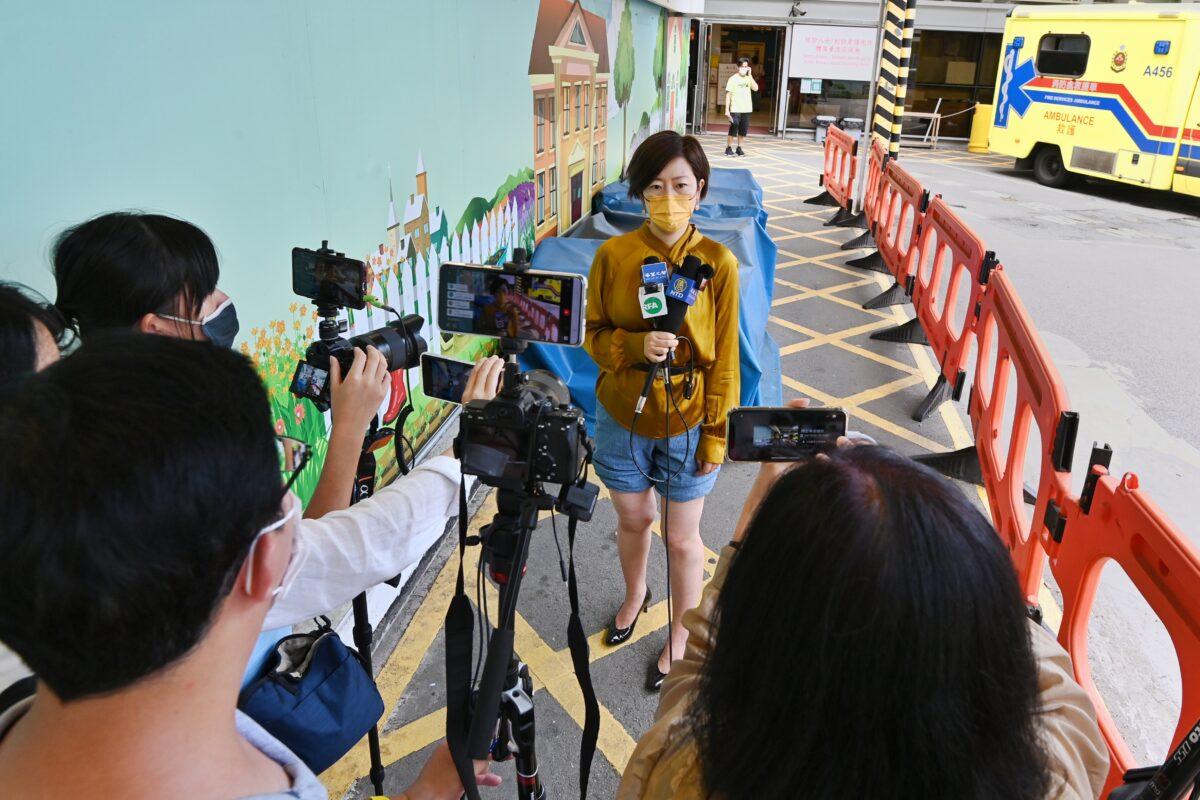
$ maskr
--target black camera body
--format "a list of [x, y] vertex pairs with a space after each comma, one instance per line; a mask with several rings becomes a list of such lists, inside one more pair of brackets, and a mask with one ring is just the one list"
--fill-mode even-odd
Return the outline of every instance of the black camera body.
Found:
[[425, 321], [418, 315], [408, 315], [381, 328], [348, 339], [340, 335], [345, 329], [336, 319], [323, 319], [319, 325], [320, 337], [306, 348], [304, 358], [298, 363], [290, 388], [296, 396], [310, 399], [322, 413], [330, 407], [329, 367], [331, 358], [337, 358], [343, 377], [352, 364], [355, 350], [372, 346], [379, 350], [387, 362], [389, 372], [412, 368], [418, 365], [420, 357], [427, 349], [427, 342], [418, 334]]
[[491, 401], [474, 400], [464, 406], [460, 421], [460, 433], [455, 445], [464, 473], [478, 476], [483, 483], [496, 488], [523, 491], [536, 482], [567, 484], [577, 481], [587, 449], [587, 430], [582, 411], [569, 405], [569, 394], [560, 379], [545, 370], [533, 370], [516, 376], [515, 380], [506, 379], [504, 390]]
[[370, 332], [349, 338], [343, 337], [348, 325], [337, 317], [345, 307], [361, 309], [367, 306], [365, 274], [367, 269], [363, 263], [330, 250], [326, 241], [319, 250], [309, 251], [298, 248], [293, 249], [293, 287], [296, 292], [314, 301], [320, 321], [318, 325], [318, 339], [308, 346], [293, 375], [290, 390], [295, 396], [311, 400], [322, 413], [330, 408], [330, 359], [337, 358], [343, 377], [352, 364], [355, 348], [375, 347], [386, 359], [388, 372], [413, 368], [419, 364], [420, 357], [427, 349], [427, 342], [419, 335], [425, 321], [418, 315], [408, 315]]

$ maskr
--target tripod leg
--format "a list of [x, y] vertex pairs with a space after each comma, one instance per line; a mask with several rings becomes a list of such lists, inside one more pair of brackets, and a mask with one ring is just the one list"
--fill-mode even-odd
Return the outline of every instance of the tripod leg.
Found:
[[520, 663], [517, 673], [517, 680], [511, 683], [503, 696], [501, 712], [504, 726], [508, 728], [510, 745], [514, 758], [519, 800], [543, 800], [546, 796], [545, 788], [540, 781], [536, 754], [534, 706], [532, 698], [532, 684], [527, 665]]
[[[374, 677], [371, 653], [373, 631], [370, 623], [366, 596], [365, 592], [356, 596], [352, 602], [352, 612], [354, 617], [353, 638], [368, 674]], [[370, 761], [370, 778], [375, 794], [383, 795], [384, 768], [382, 764], [378, 728], [377, 724], [368, 731], [368, 745]]]

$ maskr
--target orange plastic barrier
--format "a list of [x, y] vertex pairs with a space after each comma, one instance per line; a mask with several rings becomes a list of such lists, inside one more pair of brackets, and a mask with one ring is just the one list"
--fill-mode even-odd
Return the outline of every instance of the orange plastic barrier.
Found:
[[[952, 397], [956, 400], [961, 397], [966, 375], [965, 370], [975, 338], [975, 325], [980, 301], [992, 272], [998, 268], [993, 253], [986, 251], [980, 238], [954, 214], [940, 196], [931, 201], [923, 219], [914, 267], [915, 271], [911, 291], [916, 317], [903, 325], [873, 334], [871, 338], [886, 341], [921, 343], [931, 345], [940, 366], [939, 375], [934, 386], [912, 415], [913, 420], [923, 421], [939, 404]], [[965, 289], [970, 294], [960, 300], [959, 294]]]
[[845, 265], [891, 274], [895, 279], [892, 286], [862, 305], [863, 309], [876, 309], [908, 302], [915, 252], [929, 198], [929, 194], [914, 177], [893, 160], [886, 160], [870, 217], [869, 228], [878, 250], [863, 257], [848, 260]]
[[825, 225], [838, 224], [847, 227], [860, 227], [865, 229], [860, 235], [842, 243], [840, 249], [851, 250], [874, 246], [875, 242], [872, 231], [872, 223], [884, 176], [884, 170], [889, 158], [885, 144], [877, 135], [873, 135], [869, 154], [862, 209], [857, 213], [846, 217], [840, 212]]
[[[1049, 508], [1064, 509], [1069, 495], [1069, 482], [1078, 416], [1069, 410], [1066, 388], [1004, 270], [995, 269], [979, 303], [978, 334], [979, 353], [968, 410], [975, 436], [977, 454], [995, 528], [1011, 551], [1019, 582], [1030, 606], [1037, 606], [1044, 556], [1042, 542], [1051, 535], [1046, 522]], [[1037, 453], [1038, 478], [1032, 512], [1026, 502], [1026, 454], [1030, 435], [1040, 435], [1041, 446]], [[1007, 446], [1002, 450], [1000, 444], [1006, 406], [1011, 395], [1015, 400], [1011, 428], [1006, 432]]]
[[872, 218], [876, 199], [881, 189], [885, 164], [888, 159], [887, 149], [879, 135], [873, 135], [869, 153], [868, 166], [864, 193], [863, 210], [868, 221]]
[[1076, 679], [1091, 696], [1112, 758], [1104, 795], [1122, 783], [1121, 774], [1137, 766], [1091, 677], [1087, 648], [1088, 621], [1104, 564], [1110, 559], [1120, 565], [1167, 630], [1181, 666], [1182, 702], [1172, 741], [1180, 742], [1200, 717], [1200, 654], [1200, 554], [1152, 501], [1140, 491], [1136, 475], [1127, 472], [1121, 480], [1109, 475], [1102, 463], [1093, 463], [1081, 497], [1068, 499], [1063, 507], [1052, 512], [1053, 525], [1042, 528], [1043, 543], [1050, 554], [1050, 566], [1063, 596], [1063, 619], [1058, 639], [1071, 655]]
[[824, 165], [821, 184], [837, 204], [844, 210], [849, 211], [853, 203], [853, 190], [857, 167], [857, 140], [836, 126], [830, 126], [825, 140]]
[[878, 203], [878, 222], [875, 227], [875, 236], [882, 261], [899, 286], [907, 287], [912, 274], [928, 202], [928, 193], [914, 177], [901, 167], [897, 161], [889, 161], [884, 172]]

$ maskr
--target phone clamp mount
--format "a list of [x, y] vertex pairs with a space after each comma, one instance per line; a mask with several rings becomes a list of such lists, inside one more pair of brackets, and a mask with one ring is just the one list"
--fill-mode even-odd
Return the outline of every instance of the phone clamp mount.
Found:
[[[320, 341], [329, 342], [339, 339], [341, 335], [348, 332], [348, 324], [346, 320], [338, 318], [341, 312], [341, 308], [333, 304], [316, 303], [316, 312], [320, 320], [318, 324], [318, 337]], [[342, 258], [346, 254], [335, 251], [328, 246], [328, 240], [322, 240], [321, 247], [313, 251], [320, 255]]]
[[[499, 342], [499, 351], [501, 356], [506, 361], [503, 377], [503, 389], [508, 390], [515, 389], [519, 383], [520, 377], [518, 357], [525, 352], [528, 344], [525, 340], [509, 337], [500, 337]], [[502, 272], [509, 275], [520, 276], [528, 272], [531, 265], [527, 251], [523, 248], [514, 248], [511, 260], [501, 265]]]

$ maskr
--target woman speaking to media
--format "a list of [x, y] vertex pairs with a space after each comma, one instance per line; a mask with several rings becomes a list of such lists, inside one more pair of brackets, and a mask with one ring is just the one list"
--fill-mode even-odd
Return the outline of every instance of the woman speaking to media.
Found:
[[[681, 622], [682, 613], [698, 604], [701, 589], [703, 549], [699, 530], [705, 497], [712, 489], [725, 454], [725, 419], [739, 397], [738, 302], [738, 263], [728, 248], [700, 234], [689, 219], [707, 192], [710, 166], [698, 140], [665, 130], [646, 139], [631, 156], [627, 172], [630, 197], [643, 200], [649, 219], [637, 230], [608, 240], [597, 251], [589, 276], [585, 347], [598, 366], [595, 471], [611, 493], [618, 516], [618, 547], [626, 593], [605, 637], [606, 644], [617, 645], [632, 637], [638, 617], [652, 599], [645, 574], [656, 510], [655, 491], [662, 499], [663, 533], [667, 543], [668, 575], [674, 605], [668, 643], [648, 671], [647, 688], [656, 692], [670, 668], [670, 659], [681, 657], [688, 636]], [[663, 261], [673, 275], [690, 255], [712, 268], [711, 278], [700, 282], [677, 334], [656, 328], [641, 302], [644, 262]], [[635, 414], [649, 371], [665, 360], [671, 351], [669, 389], [659, 371], [640, 414]]]

